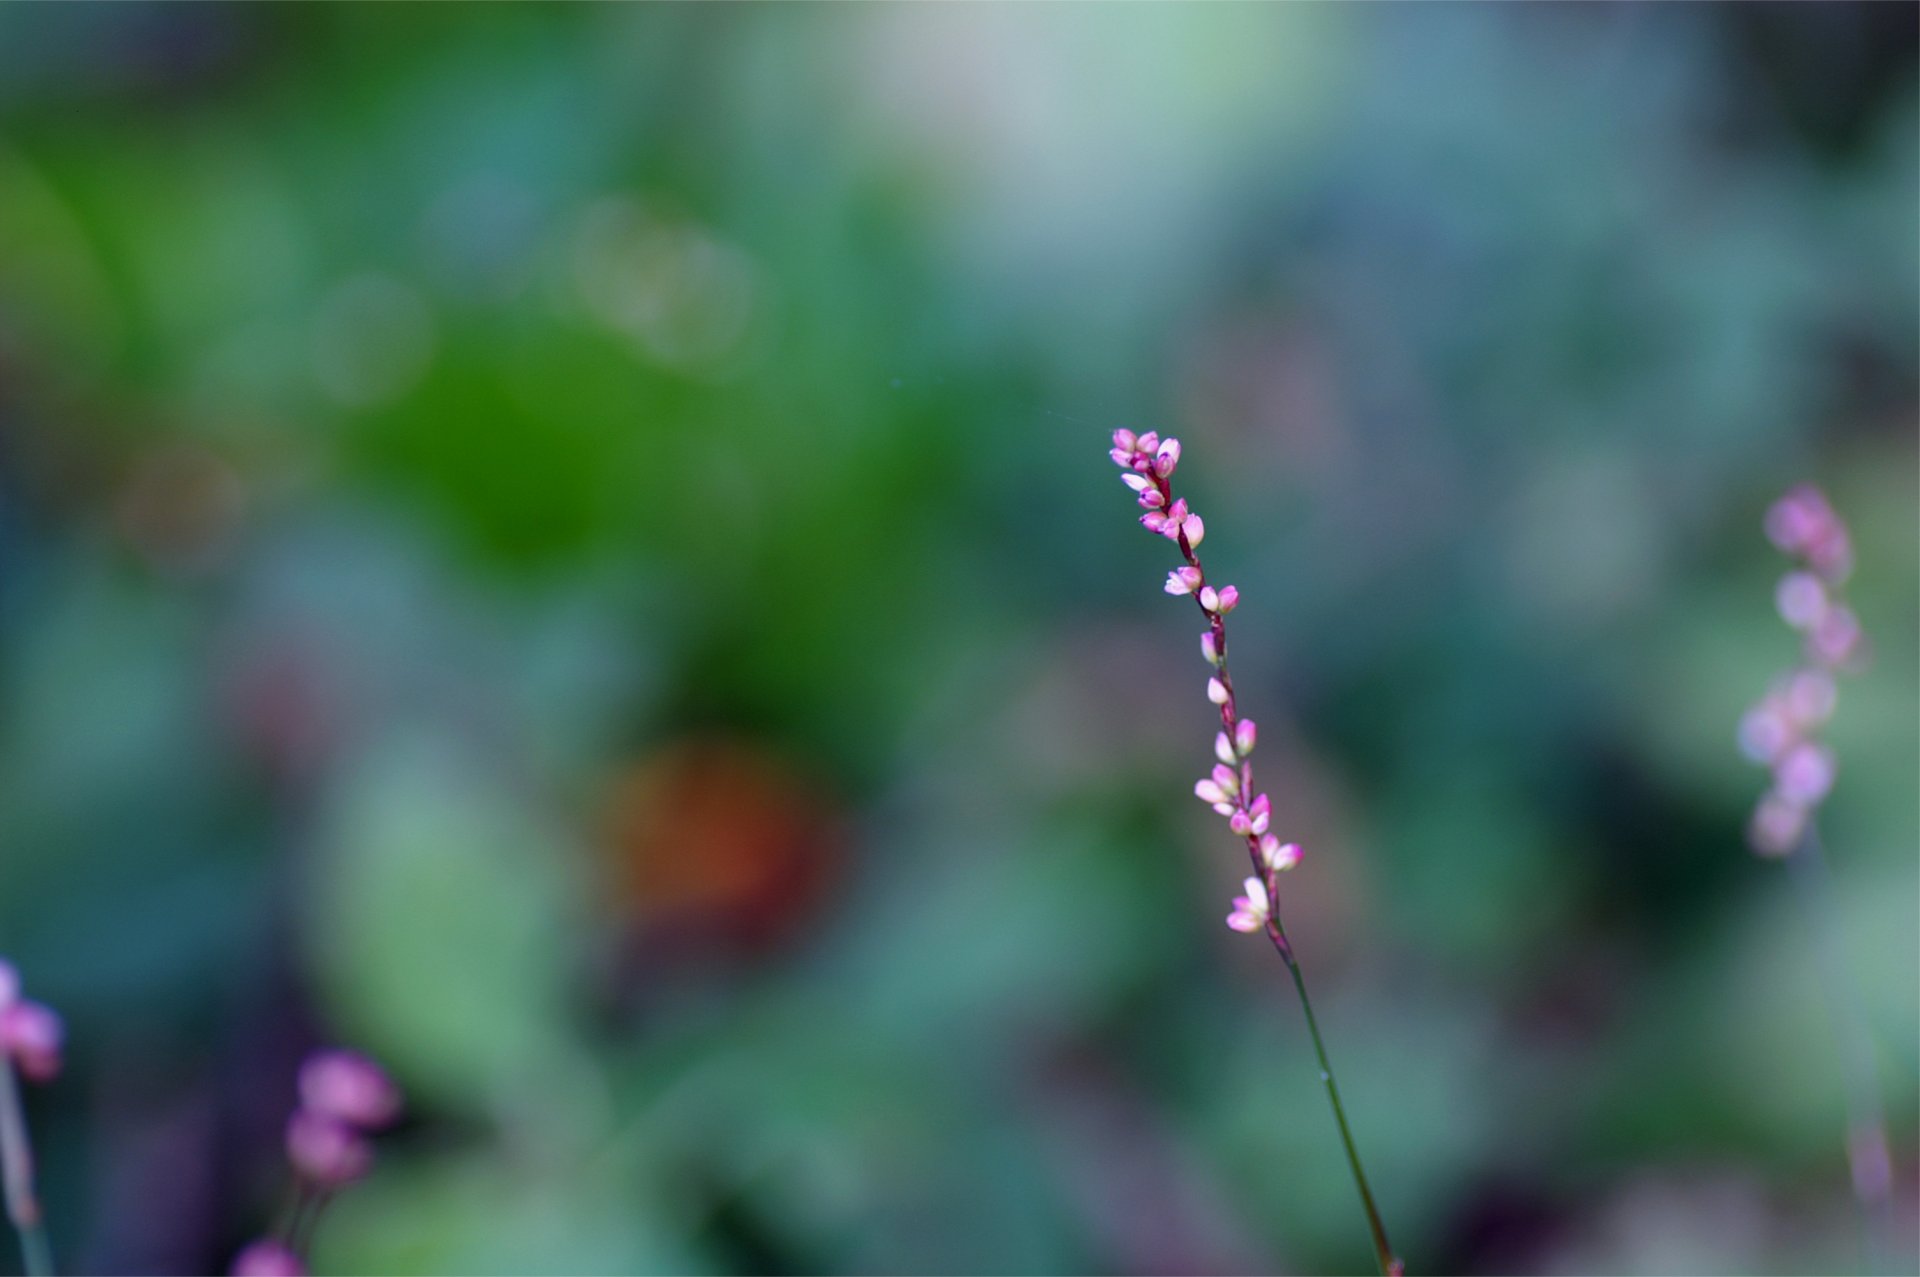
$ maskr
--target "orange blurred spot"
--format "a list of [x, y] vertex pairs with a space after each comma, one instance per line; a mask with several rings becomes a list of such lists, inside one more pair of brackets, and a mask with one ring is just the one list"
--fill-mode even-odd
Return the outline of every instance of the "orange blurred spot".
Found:
[[620, 910], [665, 939], [713, 939], [729, 946], [760, 948], [789, 939], [806, 923], [821, 900], [842, 857], [838, 807], [819, 784], [770, 751], [748, 742], [707, 739], [673, 743], [634, 764], [614, 785], [608, 803], [609, 844], [617, 863]]

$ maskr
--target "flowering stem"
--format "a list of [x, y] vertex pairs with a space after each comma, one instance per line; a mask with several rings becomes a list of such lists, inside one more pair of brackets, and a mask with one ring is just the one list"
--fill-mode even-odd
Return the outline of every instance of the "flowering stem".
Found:
[[1802, 842], [1785, 860], [1798, 885], [1797, 895], [1813, 935], [1815, 958], [1844, 1070], [1848, 1127], [1847, 1144], [1852, 1185], [1859, 1209], [1868, 1267], [1874, 1272], [1890, 1271], [1888, 1248], [1891, 1232], [1890, 1155], [1870, 1024], [1856, 984], [1848, 975], [1839, 910], [1818, 829], [1810, 818]]
[[0, 1178], [4, 1178], [4, 1191], [7, 1214], [20, 1238], [25, 1271], [31, 1277], [50, 1277], [54, 1270], [51, 1251], [33, 1181], [33, 1158], [13, 1064], [4, 1051], [0, 1051]]
[[1251, 757], [1258, 737], [1254, 722], [1241, 717], [1229, 664], [1225, 618], [1237, 605], [1240, 592], [1231, 585], [1213, 586], [1196, 551], [1205, 534], [1204, 522], [1173, 494], [1169, 480], [1181, 456], [1179, 441], [1118, 430], [1110, 456], [1125, 472], [1121, 478], [1147, 512], [1140, 520], [1145, 527], [1175, 542], [1186, 565], [1170, 573], [1165, 589], [1168, 594], [1192, 596], [1206, 621], [1201, 652], [1214, 671], [1207, 688], [1208, 700], [1219, 709], [1220, 729], [1214, 748], [1219, 765], [1195, 786], [1195, 794], [1228, 820], [1231, 830], [1244, 840], [1254, 872], [1226, 923], [1239, 932], [1265, 931], [1288, 968], [1300, 1000], [1349, 1165], [1366, 1213], [1376, 1258], [1383, 1277], [1400, 1277], [1405, 1267], [1393, 1251], [1361, 1163], [1301, 971], [1278, 914], [1278, 878], [1300, 861], [1299, 848], [1270, 832], [1271, 804], [1267, 794], [1255, 794]]
[[1275, 908], [1269, 919], [1266, 930], [1276, 950], [1287, 966], [1298, 994], [1320, 1067], [1320, 1077], [1326, 1088], [1355, 1184], [1365, 1209], [1378, 1265], [1383, 1277], [1402, 1277], [1404, 1265], [1394, 1252], [1369, 1186], [1344, 1110], [1338, 1087], [1313, 1010], [1302, 971]]

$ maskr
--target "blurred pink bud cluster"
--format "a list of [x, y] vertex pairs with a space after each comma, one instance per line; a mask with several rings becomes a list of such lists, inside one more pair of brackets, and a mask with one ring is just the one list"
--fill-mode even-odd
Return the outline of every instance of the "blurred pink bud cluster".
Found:
[[366, 1056], [343, 1050], [320, 1050], [307, 1058], [299, 1074], [300, 1104], [289, 1121], [286, 1133], [287, 1154], [295, 1170], [319, 1189], [335, 1190], [363, 1176], [371, 1165], [372, 1151], [368, 1135], [391, 1125], [400, 1112], [400, 1094], [382, 1069]]
[[1837, 774], [1837, 757], [1819, 735], [1832, 714], [1837, 700], [1836, 674], [1856, 669], [1864, 662], [1865, 646], [1860, 626], [1840, 590], [1853, 565], [1852, 538], [1820, 490], [1800, 484], [1771, 506], [1764, 526], [1773, 543], [1798, 561], [1776, 587], [1776, 604], [1782, 619], [1803, 637], [1802, 663], [1776, 679], [1764, 697], [1747, 711], [1740, 724], [1739, 741], [1743, 753], [1772, 772], [1772, 784], [1758, 802], [1749, 827], [1750, 844], [1760, 855], [1785, 856], [1801, 844], [1813, 815], [1832, 788]]
[[1208, 624], [1200, 639], [1203, 658], [1215, 670], [1206, 682], [1206, 699], [1219, 710], [1222, 726], [1215, 739], [1216, 766], [1194, 786], [1196, 795], [1227, 820], [1234, 834], [1246, 840], [1253, 859], [1265, 876], [1246, 879], [1246, 894], [1236, 898], [1227, 925], [1241, 932], [1264, 930], [1271, 915], [1271, 893], [1275, 876], [1299, 863], [1301, 849], [1270, 832], [1271, 804], [1267, 794], [1255, 794], [1250, 760], [1258, 737], [1254, 720], [1241, 718], [1227, 665], [1224, 617], [1236, 608], [1240, 597], [1236, 587], [1210, 585], [1196, 552], [1206, 533], [1201, 517], [1173, 495], [1169, 481], [1179, 462], [1182, 447], [1177, 439], [1115, 431], [1110, 458], [1123, 469], [1122, 482], [1138, 496], [1142, 525], [1178, 544], [1186, 564], [1170, 572], [1163, 588], [1168, 595], [1193, 597]]
[[60, 1073], [65, 1033], [61, 1017], [44, 1004], [21, 997], [21, 984], [16, 968], [0, 959], [0, 1054], [16, 1066], [24, 1077], [37, 1082], [48, 1082]]
[[[299, 1103], [288, 1122], [285, 1135], [286, 1154], [296, 1173], [301, 1198], [324, 1202], [330, 1195], [365, 1175], [372, 1165], [371, 1135], [391, 1125], [401, 1112], [401, 1094], [384, 1070], [370, 1058], [350, 1050], [330, 1049], [314, 1052], [303, 1062], [298, 1079]], [[305, 1277], [307, 1266], [294, 1246], [278, 1238], [261, 1238], [237, 1253], [229, 1271], [236, 1277]]]

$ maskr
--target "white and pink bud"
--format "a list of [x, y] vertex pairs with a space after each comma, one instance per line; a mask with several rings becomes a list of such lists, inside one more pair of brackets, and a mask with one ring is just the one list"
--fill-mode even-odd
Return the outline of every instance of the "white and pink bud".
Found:
[[1139, 493], [1138, 504], [1144, 509], [1159, 509], [1165, 504], [1165, 496], [1156, 488], [1151, 487]]
[[1141, 493], [1155, 486], [1151, 479], [1143, 475], [1130, 471], [1119, 476], [1123, 483], [1130, 489], [1137, 493]]
[[1270, 903], [1264, 884], [1257, 878], [1250, 877], [1244, 880], [1244, 894], [1235, 898], [1233, 902], [1233, 910], [1226, 919], [1228, 927], [1243, 933], [1252, 933], [1262, 930], [1267, 924], [1270, 914]]
[[1271, 819], [1271, 804], [1267, 794], [1262, 793], [1253, 800], [1248, 809], [1251, 819], [1251, 831], [1257, 835], [1266, 835]]
[[1216, 734], [1215, 747], [1215, 754], [1222, 764], [1231, 764], [1237, 761], [1233, 743], [1225, 731]]
[[1253, 719], [1242, 719], [1235, 725], [1234, 748], [1239, 758], [1245, 758], [1253, 752], [1257, 738], [1257, 727]]
[[1180, 524], [1179, 532], [1185, 539], [1188, 549], [1197, 548], [1202, 543], [1205, 533], [1204, 522], [1198, 514], [1190, 514]]
[[1207, 688], [1207, 699], [1216, 706], [1226, 704], [1229, 699], [1229, 694], [1223, 681], [1217, 677], [1208, 679]]
[[1252, 832], [1250, 818], [1244, 810], [1236, 808], [1231, 815], [1229, 821], [1230, 830], [1236, 835], [1243, 837], [1249, 836]]
[[1211, 629], [1202, 633], [1200, 641], [1203, 657], [1210, 665], [1219, 666], [1222, 660], [1216, 638]]
[[1160, 446], [1160, 439], [1157, 432], [1149, 431], [1138, 436], [1135, 442], [1135, 452], [1142, 454], [1154, 454]]
[[1202, 801], [1217, 807], [1228, 803], [1228, 795], [1216, 781], [1206, 778], [1195, 783], [1194, 792]]
[[1170, 476], [1177, 466], [1181, 452], [1181, 446], [1178, 439], [1169, 437], [1156, 450], [1153, 466], [1154, 473], [1162, 478]]
[[1177, 596], [1189, 594], [1199, 587], [1203, 578], [1200, 570], [1191, 566], [1184, 566], [1170, 572], [1164, 587], [1166, 593]]
[[1137, 436], [1131, 431], [1123, 428], [1114, 430], [1112, 437], [1113, 446], [1115, 451], [1125, 452], [1130, 455], [1136, 450]]
[[1210, 613], [1218, 612], [1219, 598], [1218, 592], [1210, 585], [1200, 590], [1198, 600], [1203, 609]]
[[1278, 873], [1289, 871], [1300, 862], [1301, 851], [1297, 844], [1280, 842], [1277, 836], [1270, 833], [1260, 836], [1259, 849], [1261, 860], [1271, 872]]
[[1239, 778], [1235, 769], [1221, 762], [1213, 767], [1211, 775], [1215, 783], [1229, 799], [1237, 796], [1240, 786]]
[[1219, 589], [1217, 604], [1214, 610], [1223, 615], [1232, 612], [1237, 605], [1239, 594], [1238, 589], [1230, 584]]

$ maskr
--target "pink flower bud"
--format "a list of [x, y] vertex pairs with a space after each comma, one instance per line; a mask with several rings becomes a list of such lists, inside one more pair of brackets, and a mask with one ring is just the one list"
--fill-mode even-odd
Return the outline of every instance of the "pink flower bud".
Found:
[[1140, 523], [1150, 531], [1164, 535], [1168, 534], [1169, 530], [1177, 526], [1167, 515], [1155, 509], [1139, 517]]
[[0, 959], [0, 1012], [18, 1001], [20, 992], [20, 981], [16, 968], [4, 959]]
[[1758, 804], [1749, 827], [1749, 842], [1758, 854], [1771, 857], [1785, 856], [1800, 844], [1806, 825], [1807, 811], [1775, 791], [1769, 791]]
[[1188, 517], [1188, 507], [1184, 498], [1176, 498], [1167, 510], [1167, 516], [1172, 523], [1179, 524]]
[[1233, 902], [1233, 910], [1227, 917], [1227, 925], [1234, 930], [1246, 933], [1256, 932], [1265, 927], [1270, 913], [1270, 904], [1264, 884], [1257, 878], [1250, 877], [1244, 880], [1244, 894], [1235, 898]]
[[286, 1150], [290, 1161], [298, 1172], [316, 1185], [329, 1189], [336, 1189], [362, 1177], [370, 1167], [372, 1153], [368, 1141], [348, 1124], [331, 1115], [302, 1108], [296, 1111], [289, 1121], [286, 1133]]
[[248, 1245], [236, 1255], [229, 1270], [231, 1277], [307, 1277], [309, 1269], [296, 1253], [280, 1242], [272, 1239], [260, 1239]]
[[1272, 871], [1276, 873], [1285, 872], [1296, 866], [1301, 859], [1301, 851], [1297, 844], [1280, 842], [1274, 834], [1263, 835], [1260, 841], [1260, 850], [1262, 862]]
[[1233, 745], [1226, 732], [1222, 731], [1216, 734], [1215, 749], [1216, 757], [1224, 764], [1229, 764], [1236, 761]]
[[1216, 611], [1223, 615], [1232, 612], [1237, 605], [1239, 593], [1236, 587], [1229, 585], [1220, 589]]
[[1225, 685], [1218, 677], [1208, 679], [1207, 690], [1207, 696], [1210, 702], [1216, 705], [1223, 705], [1227, 703], [1229, 696]]
[[1136, 442], [1136, 435], [1128, 429], [1116, 429], [1113, 433], [1112, 438], [1114, 449], [1131, 453], [1135, 450]]
[[1117, 448], [1110, 450], [1110, 458], [1118, 465], [1124, 469], [1131, 469], [1134, 462], [1134, 454], [1129, 450]]
[[61, 1018], [45, 1004], [29, 1000], [17, 1000], [0, 1012], [0, 1048], [13, 1057], [23, 1075], [36, 1082], [50, 1081], [60, 1072], [65, 1033]]
[[1234, 769], [1223, 763], [1214, 765], [1211, 775], [1214, 781], [1227, 797], [1231, 798], [1239, 792], [1239, 778]]
[[1170, 572], [1164, 587], [1166, 593], [1177, 596], [1191, 593], [1200, 584], [1202, 577], [1199, 570], [1190, 566], [1184, 566]]
[[1793, 738], [1793, 732], [1775, 701], [1771, 697], [1750, 708], [1740, 722], [1739, 741], [1743, 753], [1754, 762], [1770, 765], [1783, 753]]
[[1253, 719], [1242, 719], [1236, 724], [1234, 745], [1237, 754], [1243, 758], [1251, 754], [1254, 750], [1257, 737], [1257, 727]]
[[1827, 609], [1814, 625], [1808, 636], [1808, 648], [1815, 661], [1830, 668], [1839, 668], [1853, 663], [1859, 655], [1862, 637], [1862, 632], [1857, 619], [1850, 609], [1843, 606], [1835, 606]]
[[1163, 479], [1173, 473], [1178, 463], [1181, 451], [1181, 446], [1178, 440], [1170, 437], [1161, 444], [1156, 452], [1153, 469], [1155, 473]]
[[1158, 489], [1150, 487], [1141, 492], [1138, 498], [1138, 504], [1142, 507], [1148, 509], [1157, 509], [1163, 506], [1165, 502], [1165, 497]]
[[1244, 811], [1236, 809], [1232, 814], [1229, 821], [1230, 829], [1235, 835], [1245, 837], [1252, 832], [1250, 819]]
[[1212, 586], [1203, 588], [1199, 593], [1198, 598], [1201, 606], [1210, 613], [1218, 611], [1219, 596]]
[[1821, 802], [1831, 790], [1838, 768], [1833, 752], [1822, 744], [1803, 742], [1791, 748], [1779, 761], [1774, 772], [1776, 787], [1781, 796], [1797, 806], [1809, 808]]
[[1221, 662], [1215, 635], [1209, 629], [1201, 634], [1201, 646], [1204, 659], [1210, 664], [1218, 666]]
[[1138, 436], [1135, 445], [1136, 452], [1150, 454], [1157, 452], [1160, 442], [1157, 432], [1150, 431]]
[[1227, 800], [1227, 795], [1217, 783], [1210, 779], [1203, 779], [1195, 783], [1194, 793], [1203, 801], [1213, 805], [1224, 804]]
[[1809, 630], [1816, 626], [1828, 610], [1828, 598], [1825, 587], [1818, 578], [1809, 572], [1796, 570], [1785, 575], [1776, 589], [1776, 605], [1781, 616], [1789, 626], [1799, 630]]
[[324, 1050], [309, 1056], [300, 1069], [299, 1090], [303, 1106], [363, 1130], [379, 1130], [391, 1124], [400, 1113], [401, 1099], [397, 1088], [377, 1063], [362, 1054], [344, 1050]]
[[1184, 537], [1189, 548], [1198, 548], [1204, 538], [1205, 532], [1203, 520], [1195, 513], [1185, 518], [1180, 527], [1180, 532]]
[[1138, 494], [1154, 486], [1150, 479], [1137, 473], [1129, 472], [1121, 475], [1122, 483]]

